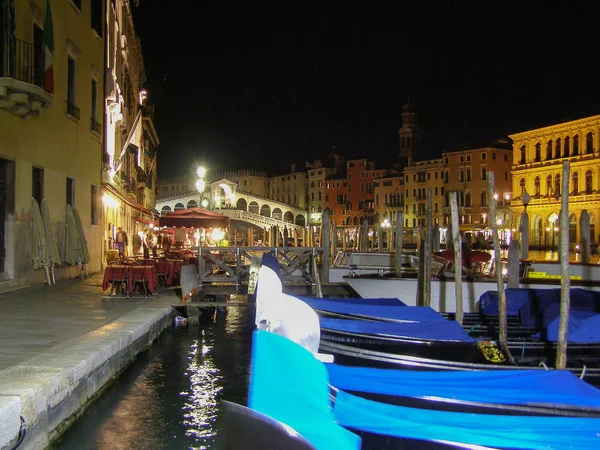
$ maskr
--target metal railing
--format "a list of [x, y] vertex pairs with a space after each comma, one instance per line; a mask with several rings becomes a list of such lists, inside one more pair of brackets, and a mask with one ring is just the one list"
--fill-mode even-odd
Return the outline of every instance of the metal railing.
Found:
[[5, 38], [5, 49], [0, 66], [1, 76], [8, 77], [41, 87], [43, 87], [44, 82], [43, 63], [43, 54], [41, 50], [36, 54], [34, 45], [9, 36]]
[[74, 104], [67, 100], [66, 103], [66, 113], [78, 120], [80, 119], [80, 109]]

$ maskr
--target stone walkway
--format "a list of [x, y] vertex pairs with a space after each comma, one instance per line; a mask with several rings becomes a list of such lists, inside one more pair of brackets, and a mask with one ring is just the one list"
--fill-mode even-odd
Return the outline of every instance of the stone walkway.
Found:
[[[0, 449], [18, 434], [18, 416], [23, 416], [28, 424], [28, 432], [24, 448], [44, 448], [55, 434], [54, 429], [72, 413], [137, 352], [143, 349], [169, 321], [172, 304], [180, 301], [172, 288], [152, 297], [109, 297], [101, 290], [102, 274], [94, 274], [89, 279], [61, 281], [52, 286], [37, 286], [0, 295], [0, 427]], [[54, 408], [76, 389], [86, 392], [79, 395], [74, 406]], [[96, 371], [106, 363], [109, 370]]]

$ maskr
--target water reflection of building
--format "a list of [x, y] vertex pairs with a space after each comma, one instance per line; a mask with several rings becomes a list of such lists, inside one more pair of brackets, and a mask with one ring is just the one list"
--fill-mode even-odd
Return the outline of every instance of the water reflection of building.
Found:
[[[52, 232], [57, 242], [60, 255], [64, 258], [66, 238], [66, 220], [67, 204], [75, 206], [81, 217], [91, 257], [88, 269], [92, 272], [100, 270], [101, 250], [101, 217], [100, 180], [102, 145], [103, 44], [102, 8], [92, 7], [90, 2], [30, 0], [26, 1], [0, 0], [0, 284], [42, 283], [44, 272], [32, 270], [32, 231], [31, 227], [32, 195], [39, 203], [43, 198], [48, 202]], [[77, 267], [63, 266], [55, 271], [57, 280], [77, 276]], [[51, 14], [46, 5], [52, 5]]]
[[129, 235], [129, 254], [132, 250], [133, 235], [146, 229], [153, 221], [153, 212], [155, 205], [156, 171], [156, 158], [159, 141], [154, 126], [154, 108], [147, 105], [147, 95], [143, 87], [146, 80], [139, 38], [135, 34], [132, 16], [132, 6], [129, 0], [113, 0], [105, 2], [106, 14], [106, 65], [105, 69], [106, 83], [105, 136], [104, 169], [102, 173], [104, 214], [104, 250], [112, 248], [118, 227], [122, 227]]
[[[589, 213], [592, 242], [598, 242], [597, 229], [595, 229], [595, 218], [600, 216], [600, 115], [597, 115], [513, 134], [509, 137], [513, 138], [513, 199], [511, 206], [514, 215], [519, 217], [524, 210], [519, 198], [525, 189], [532, 196], [528, 206], [530, 229], [529, 235], [530, 247], [542, 249], [558, 248], [559, 220], [561, 195], [569, 194], [569, 240], [572, 246], [579, 242], [581, 213], [585, 210]], [[561, 193], [562, 161], [570, 161], [571, 167], [568, 193]]]

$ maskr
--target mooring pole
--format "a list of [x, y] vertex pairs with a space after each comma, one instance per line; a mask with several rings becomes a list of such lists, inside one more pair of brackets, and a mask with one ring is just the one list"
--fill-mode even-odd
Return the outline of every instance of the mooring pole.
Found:
[[570, 173], [570, 164], [567, 160], [562, 162], [562, 185], [561, 208], [559, 220], [560, 226], [560, 250], [559, 254], [561, 270], [561, 292], [560, 315], [556, 361], [556, 369], [566, 369], [567, 357], [568, 325], [569, 320], [570, 304], [570, 284], [569, 261], [569, 218], [568, 205]]
[[[458, 217], [457, 192], [451, 192], [449, 196], [450, 197], [451, 217], [451, 228], [452, 234], [451, 239], [453, 243], [454, 249], [455, 280], [456, 320], [462, 326], [464, 315], [462, 285], [462, 251]], [[448, 237], [447, 235], [446, 244], [446, 248], [448, 248]]]

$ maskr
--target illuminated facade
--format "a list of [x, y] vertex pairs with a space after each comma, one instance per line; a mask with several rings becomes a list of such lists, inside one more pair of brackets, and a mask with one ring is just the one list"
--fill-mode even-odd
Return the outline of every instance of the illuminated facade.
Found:
[[386, 176], [386, 177], [374, 182], [375, 198], [375, 216], [374, 223], [390, 222], [391, 226], [396, 226], [396, 220], [397, 212], [403, 210], [404, 200], [404, 176], [397, 174], [394, 176]]
[[445, 188], [443, 182], [444, 167], [442, 159], [432, 159], [434, 160], [419, 161], [414, 163], [410, 166], [404, 168], [404, 181], [403, 185], [404, 193], [404, 227], [407, 229], [411, 228], [415, 229], [420, 226], [425, 226], [427, 217], [427, 190], [431, 188], [432, 198], [432, 210], [433, 224], [437, 224], [442, 225]]
[[[94, 1], [85, 2], [32, 0], [24, 1], [0, 0], [0, 265], [0, 284], [43, 283], [44, 271], [32, 269], [32, 195], [39, 203], [44, 198], [48, 203], [52, 229], [62, 261], [65, 257], [67, 204], [75, 205], [81, 217], [91, 258], [88, 269], [92, 273], [101, 270], [102, 245], [101, 200], [100, 194], [103, 138], [102, 134], [103, 50], [102, 4]], [[57, 280], [80, 275], [78, 267], [62, 264], [55, 272]], [[47, 3], [52, 13], [48, 14]]]
[[600, 114], [576, 120], [514, 134], [510, 136], [513, 140], [513, 168], [512, 189], [514, 196], [511, 206], [514, 215], [520, 218], [524, 208], [520, 199], [525, 188], [531, 197], [528, 207], [530, 229], [529, 236], [531, 248], [544, 249], [558, 248], [558, 219], [560, 211], [561, 194], [562, 161], [570, 161], [571, 169], [569, 184], [569, 239], [572, 247], [580, 241], [580, 214], [585, 210], [589, 213], [592, 242], [599, 242], [598, 230], [595, 226], [595, 220], [600, 214]]
[[298, 207], [304, 210], [308, 209], [308, 175], [306, 172], [296, 171], [293, 166], [291, 173], [270, 177], [270, 199], [288, 204]]
[[153, 107], [147, 105], [146, 93], [143, 87], [145, 76], [141, 47], [135, 32], [132, 17], [131, 4], [130, 0], [111, 0], [105, 2], [106, 55], [105, 80], [105, 149], [102, 176], [103, 198], [103, 218], [104, 222], [103, 243], [105, 250], [113, 249], [118, 227], [122, 227], [129, 236], [128, 254], [132, 254], [132, 237], [135, 233], [146, 232], [155, 219], [153, 214], [156, 198], [156, 159], [159, 142], [153, 123]]

